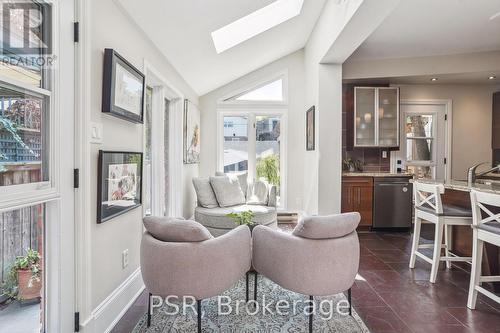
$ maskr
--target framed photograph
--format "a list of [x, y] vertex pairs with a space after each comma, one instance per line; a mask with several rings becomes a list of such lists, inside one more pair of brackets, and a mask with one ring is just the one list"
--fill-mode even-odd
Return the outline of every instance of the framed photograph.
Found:
[[97, 223], [102, 223], [142, 205], [142, 178], [143, 154], [139, 152], [102, 151], [100, 149], [98, 161], [97, 208]]
[[306, 150], [309, 151], [314, 151], [315, 149], [315, 106], [312, 106], [306, 113]]
[[184, 102], [184, 164], [194, 164], [199, 163], [200, 149], [200, 111], [196, 105], [186, 99]]
[[136, 123], [143, 123], [145, 76], [136, 68], [125, 59], [112, 49], [105, 49], [104, 58], [103, 84], [102, 103], [102, 112]]

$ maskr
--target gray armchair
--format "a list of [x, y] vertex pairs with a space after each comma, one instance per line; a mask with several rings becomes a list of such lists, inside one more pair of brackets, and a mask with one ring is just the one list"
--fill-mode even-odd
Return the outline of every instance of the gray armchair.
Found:
[[249, 229], [245, 226], [240, 226], [217, 238], [213, 238], [205, 227], [194, 221], [176, 220], [165, 218], [146, 217], [143, 222], [147, 230], [143, 235], [140, 252], [141, 270], [145, 285], [149, 292], [148, 323], [148, 328], [151, 320], [151, 295], [166, 297], [171, 295], [180, 297], [191, 296], [197, 300], [198, 310], [198, 332], [201, 332], [201, 300], [218, 295], [232, 286], [248, 271], [251, 265], [251, 238]]
[[[291, 235], [262, 226], [258, 226], [253, 229], [253, 266], [256, 271], [286, 289], [310, 296], [311, 304], [314, 296], [320, 296], [333, 295], [341, 292], [348, 291], [348, 301], [351, 305], [350, 289], [354, 282], [359, 266], [359, 242], [356, 230], [360, 220], [360, 216], [357, 212], [344, 214], [318, 217], [308, 217], [301, 220]], [[313, 317], [311, 312], [309, 319], [309, 331], [312, 332], [312, 323]]]

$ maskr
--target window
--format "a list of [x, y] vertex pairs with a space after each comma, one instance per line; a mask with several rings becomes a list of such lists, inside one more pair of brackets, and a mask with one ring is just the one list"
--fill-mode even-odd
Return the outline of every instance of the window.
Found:
[[221, 53], [280, 24], [299, 15], [301, 12], [304, 0], [277, 0], [272, 3], [217, 30], [211, 33], [215, 48], [217, 53]]
[[231, 97], [224, 99], [225, 102], [237, 101], [244, 102], [280, 102], [284, 101], [284, 82], [283, 78], [281, 78], [264, 84], [255, 88], [250, 89]]
[[[284, 114], [280, 111], [261, 111], [257, 112], [242, 112], [235, 114], [228, 112], [223, 113], [220, 125], [223, 134], [222, 147], [222, 156], [219, 156], [219, 160], [223, 164], [218, 168], [226, 173], [237, 173], [248, 172], [250, 179], [264, 179], [269, 183], [277, 186], [278, 201], [278, 205], [284, 205], [282, 200], [284, 183], [282, 180], [283, 175], [284, 131], [282, 119], [284, 118]], [[231, 127], [225, 126], [229, 123], [234, 125]]]

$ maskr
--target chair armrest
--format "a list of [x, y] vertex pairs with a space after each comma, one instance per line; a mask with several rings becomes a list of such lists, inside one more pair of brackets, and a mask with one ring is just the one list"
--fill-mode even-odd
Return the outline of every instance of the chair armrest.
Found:
[[276, 185], [271, 185], [269, 186], [268, 199], [268, 206], [271, 207], [277, 207], [277, 189]]

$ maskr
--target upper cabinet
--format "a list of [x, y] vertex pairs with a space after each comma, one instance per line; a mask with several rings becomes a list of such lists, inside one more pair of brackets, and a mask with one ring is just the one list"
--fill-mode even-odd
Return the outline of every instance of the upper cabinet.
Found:
[[354, 92], [354, 147], [385, 147], [390, 148], [395, 147], [399, 147], [399, 88], [395, 87], [355, 87]]

